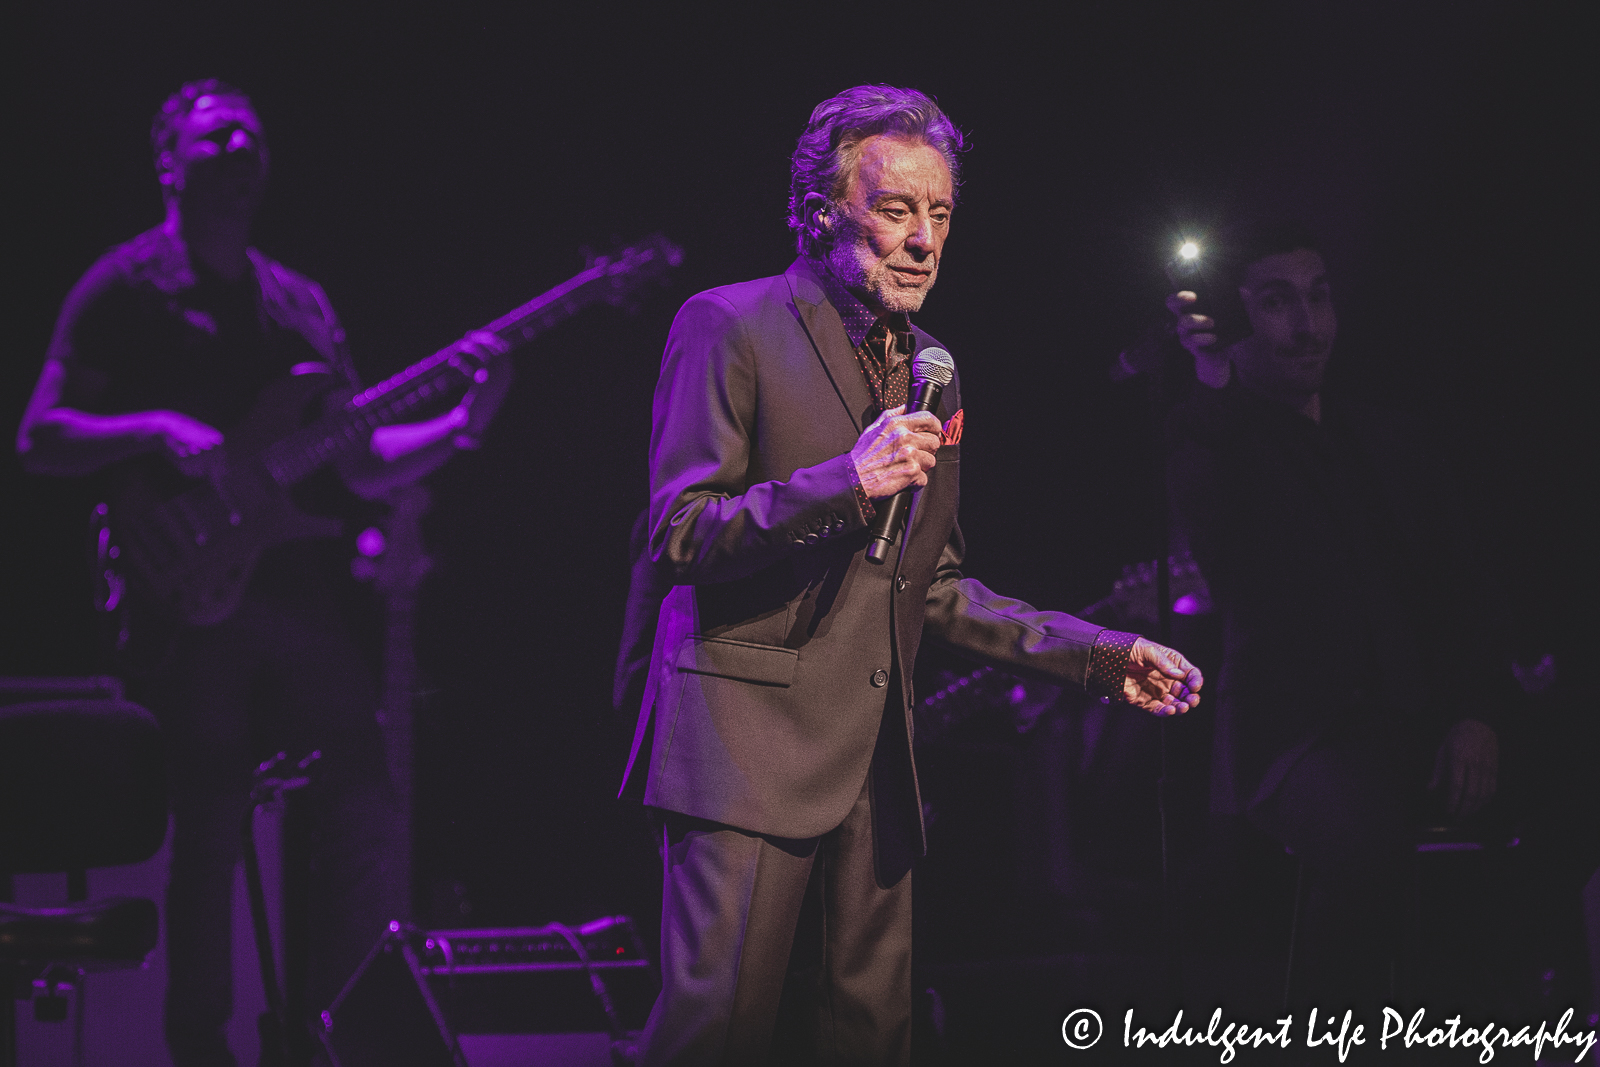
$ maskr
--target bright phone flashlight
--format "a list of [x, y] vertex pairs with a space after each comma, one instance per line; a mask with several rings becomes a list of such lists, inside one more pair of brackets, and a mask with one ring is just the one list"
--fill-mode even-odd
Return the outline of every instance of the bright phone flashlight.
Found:
[[1167, 278], [1178, 289], [1194, 289], [1202, 271], [1201, 258], [1201, 246], [1196, 239], [1181, 238], [1174, 257], [1166, 263]]

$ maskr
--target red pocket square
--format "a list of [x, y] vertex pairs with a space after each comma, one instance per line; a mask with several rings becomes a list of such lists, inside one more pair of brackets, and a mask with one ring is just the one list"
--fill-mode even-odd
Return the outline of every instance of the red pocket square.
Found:
[[956, 412], [942, 428], [942, 445], [954, 445], [960, 442], [964, 426], [964, 408]]

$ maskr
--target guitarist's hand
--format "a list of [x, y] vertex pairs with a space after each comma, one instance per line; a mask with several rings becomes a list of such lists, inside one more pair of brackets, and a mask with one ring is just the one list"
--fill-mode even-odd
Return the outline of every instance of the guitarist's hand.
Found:
[[510, 346], [492, 333], [480, 330], [468, 334], [460, 343], [461, 348], [471, 352], [483, 365], [484, 380], [472, 387], [457, 409], [461, 432], [454, 437], [456, 447], [469, 449], [476, 448], [493, 417], [505, 399], [513, 379], [513, 363], [508, 357]]
[[148, 413], [152, 435], [158, 436], [166, 455], [182, 474], [192, 477], [201, 477], [208, 474], [220, 459], [220, 453], [214, 450], [224, 441], [224, 435], [214, 427], [179, 412], [168, 410], [156, 410]]
[[1139, 637], [1130, 651], [1128, 664], [1123, 684], [1123, 696], [1127, 703], [1162, 716], [1182, 714], [1199, 704], [1203, 679], [1202, 673], [1179, 652]]
[[478, 366], [473, 383], [459, 403], [449, 411], [425, 421], [378, 427], [371, 435], [368, 456], [356, 456], [342, 464], [340, 470], [348, 486], [363, 498], [377, 499], [399, 485], [408, 484], [442, 466], [457, 449], [474, 449], [509, 389], [512, 375], [508, 344], [486, 331], [474, 331], [456, 344]]

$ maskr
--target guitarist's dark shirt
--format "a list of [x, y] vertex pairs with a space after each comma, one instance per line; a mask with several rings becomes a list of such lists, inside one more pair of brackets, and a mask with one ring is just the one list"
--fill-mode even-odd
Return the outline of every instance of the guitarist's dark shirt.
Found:
[[[191, 261], [181, 242], [159, 227], [111, 249], [94, 264], [68, 295], [47, 355], [64, 369], [62, 405], [99, 415], [158, 409], [176, 410], [228, 432], [253, 408], [263, 388], [279, 378], [309, 371], [329, 375], [331, 386], [361, 387], [343, 343], [343, 330], [318, 284], [251, 249], [251, 269], [234, 283]], [[281, 544], [264, 555], [252, 582], [252, 594], [284, 596], [348, 581], [348, 549], [336, 541]], [[295, 489], [294, 498], [305, 510], [351, 519], [361, 514], [361, 505], [331, 470], [324, 470]], [[164, 461], [147, 456], [136, 461], [151, 470], [164, 466]], [[112, 480], [123, 473], [115, 467], [107, 473]]]
[[255, 253], [251, 270], [237, 282], [228, 282], [205, 268], [193, 266], [181, 244], [159, 227], [111, 249], [85, 275], [68, 296], [47, 356], [68, 371], [62, 404], [100, 415], [169, 407], [226, 430], [247, 414], [262, 389], [300, 363], [321, 362], [352, 387], [359, 384], [342, 346], [343, 334], [317, 284]]

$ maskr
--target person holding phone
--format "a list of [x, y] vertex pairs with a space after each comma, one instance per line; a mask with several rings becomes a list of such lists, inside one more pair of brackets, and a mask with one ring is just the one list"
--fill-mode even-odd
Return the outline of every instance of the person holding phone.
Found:
[[1491, 802], [1497, 791], [1499, 748], [1493, 678], [1462, 681], [1465, 666], [1492, 661], [1466, 593], [1476, 568], [1464, 547], [1461, 499], [1415, 419], [1324, 390], [1338, 329], [1332, 283], [1316, 238], [1300, 224], [1277, 222], [1249, 227], [1205, 269], [1190, 272], [1205, 293], [1183, 288], [1166, 299], [1178, 339], [1193, 359], [1196, 382], [1170, 419], [1169, 486], [1175, 522], [1190, 543], [1223, 618], [1225, 639], [1213, 768], [1213, 814], [1243, 818], [1300, 857], [1309, 879], [1297, 973], [1313, 975], [1312, 997], [1379, 998], [1386, 992], [1414, 836], [1425, 821], [1468, 819]]

